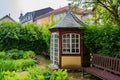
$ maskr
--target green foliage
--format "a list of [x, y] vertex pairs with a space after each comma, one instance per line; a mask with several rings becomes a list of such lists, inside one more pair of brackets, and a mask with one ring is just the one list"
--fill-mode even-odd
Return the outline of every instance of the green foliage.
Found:
[[43, 39], [47, 45], [47, 49], [46, 50], [45, 55], [49, 55], [48, 52], [50, 48], [50, 36], [51, 34], [49, 29], [56, 24], [59, 20], [55, 21], [51, 20], [53, 21], [50, 23], [46, 23], [48, 24], [43, 25], [42, 30], [42, 35]]
[[28, 72], [21, 75], [20, 74], [20, 78], [15, 72], [5, 71], [4, 71], [1, 73], [3, 76], [1, 80], [68, 80], [68, 77], [66, 71], [58, 70], [52, 71], [48, 68], [42, 67], [33, 67], [32, 69], [32, 67], [28, 69]]
[[97, 6], [94, 12], [94, 16], [93, 14], [92, 18], [88, 18], [86, 21], [87, 24], [98, 24], [96, 25], [105, 24], [109, 24], [114, 25], [115, 24], [115, 20], [113, 16], [111, 16], [113, 15], [108, 12], [110, 11], [108, 11], [104, 8], [100, 6]]
[[25, 59], [21, 59], [19, 60], [0, 60], [0, 69], [2, 69], [4, 71], [9, 71], [7, 70], [11, 71], [24, 70], [31, 66], [35, 65], [36, 63], [36, 61], [32, 59], [28, 59], [24, 60]]
[[[33, 79], [37, 80], [38, 78], [42, 78], [42, 80], [50, 80], [51, 74], [52, 74], [52, 71], [49, 68], [45, 68], [45, 67], [36, 67], [37, 66], [30, 68], [28, 70], [29, 73], [30, 73], [31, 76]], [[44, 79], [43, 79], [44, 78]], [[40, 80], [41, 80], [41, 79]]]
[[30, 74], [34, 80], [38, 80], [40, 77], [40, 80], [67, 80], [68, 78], [68, 76], [66, 70], [64, 70], [64, 71], [59, 69], [59, 70], [52, 71], [48, 68], [42, 67], [32, 67], [34, 68], [29, 68], [28, 70]]
[[26, 53], [22, 50], [15, 49], [11, 49], [11, 50], [6, 51], [6, 59], [22, 59], [23, 58], [23, 54], [24, 54]]
[[1, 52], [0, 53], [0, 59], [4, 59], [6, 55], [7, 54], [3, 51]]
[[[33, 80], [29, 74], [27, 73], [22, 75], [21, 76], [20, 78], [19, 76], [19, 80]], [[15, 80], [16, 80], [16, 79], [15, 78]]]
[[23, 56], [24, 59], [31, 58], [35, 58], [35, 53], [32, 51], [25, 51], [24, 55]]
[[0, 80], [2, 80], [3, 76], [2, 71], [3, 71], [1, 67], [0, 70]]
[[120, 17], [119, 19], [120, 13], [120, 9], [119, 8], [120, 4], [120, 0], [68, 0], [71, 1], [75, 6], [77, 6], [75, 5], [80, 6], [87, 9], [89, 8], [93, 8], [92, 9], [94, 12], [92, 23], [93, 21], [95, 24], [99, 24], [99, 22], [103, 22], [101, 23], [104, 24], [107, 22], [108, 23], [109, 22], [114, 25], [120, 25]]
[[52, 76], [51, 74], [50, 80], [67, 80], [68, 78], [68, 76], [66, 71], [67, 70], [63, 71], [60, 69], [58, 70], [53, 71]]
[[4, 22], [0, 24], [0, 51], [5, 50], [16, 49], [23, 50], [27, 50], [25, 51], [29, 50], [36, 51], [34, 52], [38, 54], [44, 51], [48, 48], [47, 44], [44, 39], [43, 39], [41, 26], [35, 24], [31, 24], [29, 23], [24, 25], [17, 23]]
[[3, 52], [5, 51], [0, 52], [0, 59], [5, 59], [3, 60], [10, 59], [14, 59], [15, 60], [25, 58], [23, 59], [27, 59], [30, 58], [35, 59], [35, 53], [32, 51], [25, 51], [16, 49], [12, 49], [7, 51]]
[[91, 53], [95, 53], [107, 55], [109, 56], [120, 57], [120, 35], [119, 37], [120, 30], [120, 26], [102, 25], [104, 26], [90, 26], [86, 28], [84, 36], [84, 40], [85, 46], [89, 49]]
[[0, 80], [18, 80], [18, 77], [16, 73], [15, 72], [11, 72], [7, 71], [6, 72], [4, 71], [2, 72], [3, 78]]

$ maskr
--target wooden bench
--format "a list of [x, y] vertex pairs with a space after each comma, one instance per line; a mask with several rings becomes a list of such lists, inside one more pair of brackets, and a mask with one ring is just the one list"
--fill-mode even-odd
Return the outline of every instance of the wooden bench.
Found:
[[91, 62], [91, 66], [89, 67], [85, 67], [84, 66], [83, 71], [85, 71], [97, 77], [98, 77], [103, 80], [120, 80], [120, 59], [106, 56], [102, 56], [97, 54], [93, 54], [93, 56]]

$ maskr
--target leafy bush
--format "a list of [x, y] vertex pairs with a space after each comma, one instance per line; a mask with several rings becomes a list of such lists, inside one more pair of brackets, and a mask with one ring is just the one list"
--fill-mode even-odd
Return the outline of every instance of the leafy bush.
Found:
[[11, 49], [11, 50], [6, 51], [7, 59], [9, 58], [10, 59], [19, 59], [23, 58], [23, 54], [26, 53], [22, 50], [15, 49]]
[[6, 57], [6, 53], [3, 51], [1, 52], [0, 53], [0, 59], [4, 59]]
[[28, 71], [30, 74], [32, 78], [37, 80], [40, 76], [44, 76], [44, 80], [50, 80], [50, 75], [51, 77], [52, 72], [49, 68], [41, 67], [31, 67], [33, 68], [29, 68]]
[[24, 55], [23, 56], [24, 59], [31, 58], [35, 58], [35, 53], [32, 51], [25, 51]]
[[19, 75], [14, 72], [7, 71], [3, 71], [2, 74], [3, 76], [1, 80], [68, 80], [68, 77], [66, 71], [59, 70], [51, 71], [50, 69], [43, 67], [34, 67], [32, 68], [33, 67], [29, 68], [27, 73], [21, 74], [20, 77], [18, 76]]
[[59, 20], [57, 21], [53, 21], [50, 23], [46, 23], [48, 24], [43, 25], [42, 30], [42, 35], [43, 39], [47, 45], [46, 51], [43, 52], [44, 55], [48, 55], [49, 56], [50, 43], [50, 34], [51, 34], [49, 29], [56, 24]]
[[32, 51], [25, 51], [16, 49], [12, 49], [10, 50], [3, 52], [5, 51], [0, 52], [0, 59], [5, 59], [3, 60], [8, 59], [16, 59], [14, 60], [19, 59], [25, 58], [23, 59], [33, 58], [34, 60], [35, 56], [35, 53]]
[[21, 59], [19, 60], [0, 60], [0, 69], [2, 69], [4, 71], [9, 71], [7, 70], [11, 71], [24, 70], [31, 66], [35, 65], [36, 63], [36, 61], [32, 59], [28, 59], [24, 60], [25, 59]]
[[68, 78], [68, 76], [66, 71], [67, 70], [63, 71], [60, 69], [58, 70], [53, 71], [52, 76], [51, 74], [50, 80], [67, 80]]
[[119, 57], [120, 57], [120, 34], [119, 36], [120, 30], [120, 26], [119, 26], [104, 25], [100, 26], [91, 26], [86, 28], [85, 31], [84, 36], [84, 40], [85, 46], [89, 49], [91, 53], [96, 53], [110, 56]]
[[31, 24], [29, 23], [24, 25], [17, 23], [3, 22], [4, 23], [0, 23], [0, 51], [7, 50], [16, 49], [28, 51], [29, 50], [36, 51], [34, 52], [38, 54], [44, 51], [46, 51], [46, 49], [48, 49], [47, 43], [46, 43], [44, 39], [43, 39], [41, 26], [35, 24]]
[[1, 80], [19, 80], [18, 76], [15, 72], [5, 71], [7, 72], [3, 71], [2, 74], [3, 76]]
[[39, 80], [67, 80], [68, 78], [68, 76], [66, 70], [63, 70], [65, 71], [58, 69], [60, 70], [57, 70], [53, 71], [48, 68], [42, 67], [36, 67], [32, 68], [29, 68], [28, 70], [33, 79], [38, 80], [40, 77], [41, 79]]

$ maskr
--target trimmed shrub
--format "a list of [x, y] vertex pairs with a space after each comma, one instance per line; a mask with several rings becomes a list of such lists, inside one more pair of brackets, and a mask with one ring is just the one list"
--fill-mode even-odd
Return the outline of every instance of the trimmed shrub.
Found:
[[84, 38], [84, 42], [85, 46], [89, 49], [90, 53], [95, 53], [105, 55], [116, 57], [120, 57], [120, 34], [119, 36], [120, 32], [120, 26], [119, 26], [103, 25], [101, 26], [90, 26], [85, 29]]
[[4, 23], [0, 23], [0, 51], [7, 50], [16, 49], [28, 51], [29, 50], [35, 51], [35, 53], [39, 54], [44, 51], [47, 51], [45, 50], [49, 48], [48, 47], [47, 44], [43, 38], [42, 34], [42, 30], [41, 28], [42, 26], [34, 24], [30, 24], [30, 23], [24, 25], [17, 23], [3, 22]]

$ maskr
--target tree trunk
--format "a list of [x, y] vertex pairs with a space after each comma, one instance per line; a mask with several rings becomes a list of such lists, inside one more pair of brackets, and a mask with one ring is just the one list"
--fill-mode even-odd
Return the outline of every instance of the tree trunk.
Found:
[[113, 10], [113, 15], [115, 19], [116, 24], [119, 25], [120, 25], [120, 21], [118, 13], [118, 5], [116, 5], [115, 7], [114, 5], [112, 12]]

